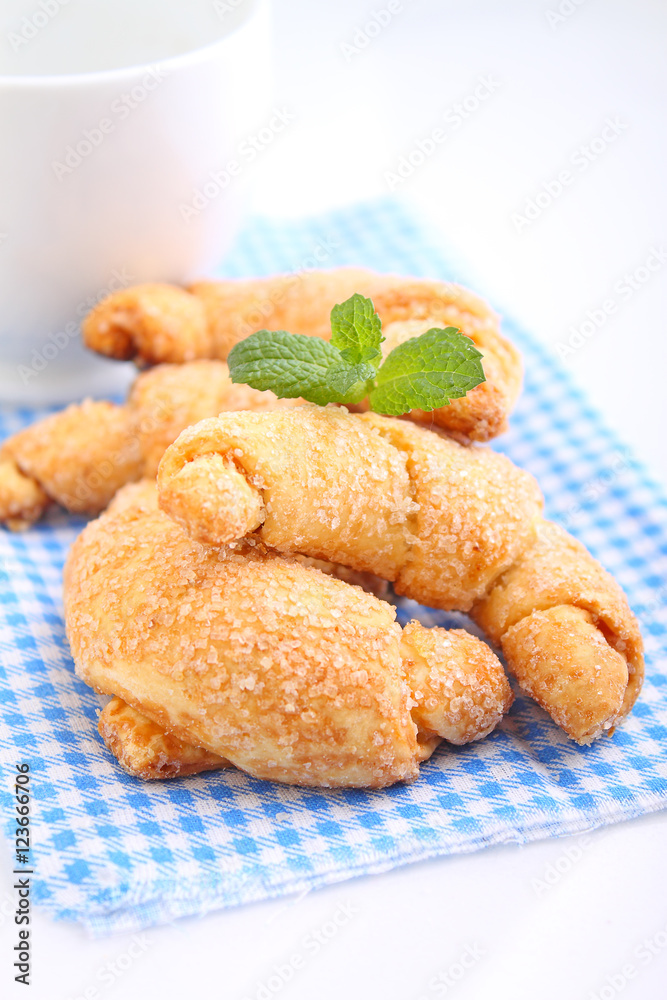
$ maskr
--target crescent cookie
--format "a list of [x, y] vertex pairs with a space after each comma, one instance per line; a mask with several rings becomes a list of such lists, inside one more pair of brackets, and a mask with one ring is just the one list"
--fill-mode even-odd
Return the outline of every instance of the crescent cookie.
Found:
[[[418, 776], [418, 763], [428, 757], [442, 738], [458, 744], [481, 738], [497, 725], [513, 700], [499, 660], [484, 643], [462, 630], [425, 629], [416, 622], [401, 630], [391, 606], [353, 585], [254, 544], [216, 550], [197, 543], [157, 507], [155, 484], [145, 482], [123, 488], [106, 513], [89, 525], [73, 545], [65, 570], [65, 603], [67, 631], [78, 675], [101, 693], [114, 695], [174, 740], [226, 761], [259, 778], [313, 786], [380, 787]], [[131, 732], [104, 730], [105, 738], [124, 765], [145, 776], [152, 766], [128, 745]], [[173, 743], [165, 758], [182, 753]]]

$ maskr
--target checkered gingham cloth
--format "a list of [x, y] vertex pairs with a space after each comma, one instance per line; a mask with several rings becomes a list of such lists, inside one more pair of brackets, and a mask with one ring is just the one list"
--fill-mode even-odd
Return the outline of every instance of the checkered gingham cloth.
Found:
[[[61, 572], [67, 550], [83, 522], [58, 511], [23, 535], [0, 531], [0, 747], [4, 774], [0, 794], [7, 834], [12, 834], [14, 764], [29, 761], [33, 778], [33, 862], [37, 900], [57, 917], [82, 922], [94, 934], [141, 928], [178, 917], [287, 894], [431, 857], [575, 833], [655, 811], [667, 805], [667, 504], [625, 447], [604, 428], [553, 357], [505, 317], [504, 330], [524, 351], [526, 383], [509, 432], [493, 445], [537, 476], [546, 496], [546, 513], [578, 536], [622, 584], [641, 623], [647, 649], [647, 678], [639, 703], [617, 733], [584, 749], [575, 744], [531, 701], [519, 696], [507, 718], [489, 738], [461, 749], [444, 745], [422, 769], [417, 782], [376, 791], [303, 789], [258, 781], [236, 770], [146, 784], [123, 773], [97, 734], [98, 697], [74, 675], [63, 624]], [[466, 282], [432, 237], [393, 202], [384, 200], [304, 221], [252, 220], [228, 257], [224, 274], [239, 276], [344, 264]], [[26, 410], [0, 411], [0, 440], [40, 415]], [[447, 616], [422, 609], [425, 624], [444, 623]], [[404, 623], [419, 607], [404, 601], [398, 615]]]

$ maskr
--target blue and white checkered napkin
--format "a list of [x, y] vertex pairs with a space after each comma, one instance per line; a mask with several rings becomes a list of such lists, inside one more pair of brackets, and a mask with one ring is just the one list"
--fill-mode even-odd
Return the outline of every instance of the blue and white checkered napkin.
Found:
[[[569, 834], [647, 813], [667, 806], [667, 682], [664, 672], [667, 642], [667, 505], [625, 448], [605, 429], [570, 384], [557, 362], [507, 320], [504, 327], [525, 353], [526, 385], [509, 433], [496, 445], [537, 476], [547, 497], [547, 515], [566, 524], [618, 578], [640, 618], [647, 648], [648, 670], [642, 697], [624, 727], [585, 750], [570, 742], [532, 702], [520, 697], [501, 727], [478, 745], [438, 750], [414, 784], [380, 791], [321, 791], [282, 787], [231, 770], [159, 783], [142, 783], [124, 774], [101, 743], [96, 730], [98, 699], [75, 675], [64, 635], [60, 572], [66, 551], [83, 523], [58, 512], [23, 536], [0, 532], [1, 758], [5, 773], [0, 798], [5, 816], [13, 814], [11, 787], [16, 761], [30, 761], [34, 788], [33, 840], [37, 899], [57, 917], [82, 921], [94, 934], [142, 927], [185, 915], [286, 894], [434, 856], [473, 851], [488, 845]], [[226, 273], [245, 275], [306, 267], [362, 264], [382, 270], [460, 279], [436, 245], [393, 204], [385, 201], [294, 224], [256, 220], [248, 227], [230, 258]], [[0, 414], [0, 439], [36, 416], [25, 410]], [[426, 613], [427, 625], [443, 617]]]

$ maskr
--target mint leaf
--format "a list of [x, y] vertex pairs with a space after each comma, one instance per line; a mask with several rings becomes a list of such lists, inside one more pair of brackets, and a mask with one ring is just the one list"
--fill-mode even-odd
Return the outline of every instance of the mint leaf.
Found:
[[336, 402], [347, 404], [358, 403], [368, 395], [372, 410], [390, 415], [400, 415], [412, 409], [433, 410], [448, 404], [451, 399], [460, 397], [485, 380], [480, 353], [471, 340], [453, 327], [430, 330], [401, 344], [390, 353], [378, 371], [382, 338], [381, 323], [371, 300], [357, 294], [335, 307], [331, 311], [332, 341], [280, 331], [259, 331], [237, 344], [229, 354], [228, 363], [232, 382], [247, 384], [258, 390], [271, 390], [281, 398], [302, 398], [320, 405]]
[[373, 385], [373, 380], [377, 370], [372, 364], [366, 363], [352, 366], [343, 363], [337, 367], [333, 367], [328, 370], [327, 385], [333, 395], [329, 402], [337, 402], [350, 405], [361, 402], [368, 394]]
[[[335, 305], [331, 312], [331, 344], [339, 349], [342, 359], [350, 365], [356, 365], [368, 362], [379, 361], [381, 357], [380, 344], [384, 339], [381, 333], [381, 322], [371, 300], [356, 293], [343, 303]], [[373, 376], [377, 368], [377, 362], [374, 366]]]
[[420, 336], [409, 339], [392, 350], [377, 373], [376, 386], [369, 394], [370, 407], [377, 412], [389, 415], [401, 415], [412, 409], [433, 410], [448, 404], [452, 399], [461, 397], [485, 379], [480, 353], [470, 339], [453, 327], [442, 329], [432, 328]]
[[248, 337], [234, 346], [227, 359], [232, 382], [247, 384], [258, 390], [270, 390], [283, 399], [300, 397], [323, 406], [330, 402], [358, 402], [368, 394], [368, 380], [374, 377], [376, 368], [367, 364], [349, 365], [342, 359], [340, 351], [333, 345], [319, 338], [279, 331], [262, 330]]

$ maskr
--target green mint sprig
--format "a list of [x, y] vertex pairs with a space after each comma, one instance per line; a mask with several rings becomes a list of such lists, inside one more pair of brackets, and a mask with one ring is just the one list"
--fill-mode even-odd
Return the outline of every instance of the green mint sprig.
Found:
[[383, 341], [380, 319], [371, 300], [357, 294], [333, 307], [331, 314], [332, 339], [328, 342], [318, 337], [291, 334], [285, 331], [259, 331], [235, 345], [227, 358], [232, 382], [247, 384], [258, 390], [271, 390], [280, 398], [302, 398], [320, 405], [335, 402], [352, 405], [368, 397], [371, 410], [396, 417], [414, 408], [429, 411], [446, 405], [453, 399], [461, 397], [485, 380], [480, 353], [469, 338], [453, 327], [434, 328], [397, 346], [383, 361], [380, 346]]

